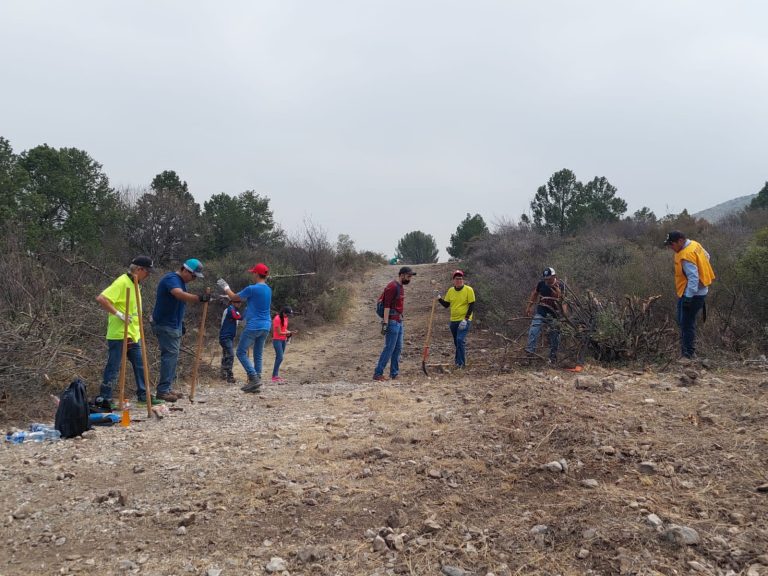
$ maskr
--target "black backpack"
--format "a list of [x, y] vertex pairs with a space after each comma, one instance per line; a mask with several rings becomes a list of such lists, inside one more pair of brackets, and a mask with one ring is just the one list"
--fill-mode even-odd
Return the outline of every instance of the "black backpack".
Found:
[[[383, 319], [384, 313], [384, 308], [385, 308], [383, 299], [384, 297], [384, 290], [379, 297], [376, 304], [376, 313], [379, 317]], [[396, 284], [396, 288], [394, 301], [396, 304], [398, 297], [399, 299], [400, 286], [397, 282]]]
[[89, 429], [89, 407], [87, 397], [86, 387], [83, 381], [78, 378], [72, 382], [64, 392], [60, 395], [60, 400], [55, 419], [55, 429], [61, 433], [62, 438], [72, 438], [80, 435], [85, 431]]

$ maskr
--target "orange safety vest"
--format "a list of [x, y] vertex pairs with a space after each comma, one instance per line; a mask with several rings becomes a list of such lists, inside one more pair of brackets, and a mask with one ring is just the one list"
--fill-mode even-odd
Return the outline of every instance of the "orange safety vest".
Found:
[[708, 287], [712, 283], [716, 276], [705, 251], [701, 244], [691, 239], [690, 243], [679, 251], [675, 253], [674, 259], [675, 271], [675, 284], [678, 297], [683, 297], [688, 280], [684, 273], [682, 262], [684, 260], [690, 262], [696, 266], [699, 274], [699, 286]]

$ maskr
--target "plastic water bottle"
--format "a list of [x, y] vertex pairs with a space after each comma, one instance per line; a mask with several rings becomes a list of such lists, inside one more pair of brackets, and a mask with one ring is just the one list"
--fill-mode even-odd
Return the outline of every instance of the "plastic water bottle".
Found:
[[12, 434], [6, 434], [6, 440], [14, 444], [21, 444], [27, 442], [42, 442], [45, 437], [45, 433], [41, 431], [33, 432], [19, 431]]
[[34, 423], [29, 425], [29, 431], [32, 432], [45, 431], [45, 429], [49, 427], [48, 426], [44, 424], [40, 423]]
[[45, 439], [45, 432], [38, 431], [28, 433], [26, 437], [25, 442], [43, 442]]
[[54, 427], [39, 423], [34, 423], [29, 426], [29, 432], [43, 432], [44, 440], [53, 441], [58, 441], [61, 437], [61, 433], [57, 430]]

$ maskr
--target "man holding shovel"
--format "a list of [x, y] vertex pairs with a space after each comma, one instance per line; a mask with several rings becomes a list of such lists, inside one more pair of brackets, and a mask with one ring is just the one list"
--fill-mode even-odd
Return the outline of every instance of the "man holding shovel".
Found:
[[187, 284], [198, 278], [203, 278], [203, 265], [198, 259], [192, 258], [185, 261], [178, 271], [166, 274], [160, 281], [158, 285], [155, 305], [152, 316], [152, 329], [158, 340], [160, 351], [160, 372], [156, 397], [167, 402], [175, 402], [184, 395], [171, 391], [172, 384], [175, 380], [182, 335], [183, 319], [187, 303], [206, 302], [210, 300], [210, 294], [199, 295], [187, 292]]
[[466, 338], [471, 326], [476, 298], [473, 288], [464, 284], [464, 273], [460, 270], [455, 270], [452, 276], [453, 285], [446, 293], [444, 298], [440, 296], [439, 291], [436, 295], [439, 303], [445, 308], [450, 307], [450, 330], [452, 334], [455, 346], [455, 365], [459, 368], [464, 368], [466, 364]]
[[[96, 301], [108, 314], [107, 340], [108, 356], [99, 393], [95, 403], [99, 408], [110, 410], [111, 406], [113, 386], [117, 379], [120, 369], [125, 325], [128, 324], [128, 340], [127, 359], [132, 364], [136, 385], [138, 402], [145, 402], [146, 398], [140, 330], [137, 312], [141, 296], [140, 290], [135, 289], [134, 278], [140, 283], [148, 277], [153, 270], [153, 260], [146, 256], [137, 256], [131, 261], [127, 273], [121, 275], [108, 287], [96, 297]], [[126, 288], [135, 293], [130, 300], [130, 310], [126, 310]]]
[[409, 284], [412, 278], [416, 274], [408, 265], [400, 268], [397, 279], [392, 281], [386, 286], [382, 295], [383, 313], [381, 332], [385, 337], [385, 343], [373, 376], [373, 381], [383, 381], [387, 379], [383, 374], [388, 362], [390, 365], [390, 377], [396, 380], [399, 374], [399, 360], [404, 341], [403, 334], [404, 286]]

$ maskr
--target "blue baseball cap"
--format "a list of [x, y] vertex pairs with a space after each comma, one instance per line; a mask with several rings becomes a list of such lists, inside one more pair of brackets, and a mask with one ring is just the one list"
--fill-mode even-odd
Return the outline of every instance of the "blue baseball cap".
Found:
[[198, 278], [203, 278], [204, 276], [202, 272], [203, 268], [203, 265], [198, 259], [192, 258], [185, 261], [183, 265], [182, 264], [183, 268], [194, 274]]

